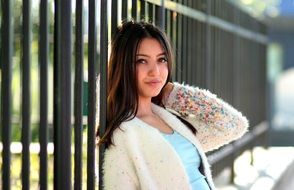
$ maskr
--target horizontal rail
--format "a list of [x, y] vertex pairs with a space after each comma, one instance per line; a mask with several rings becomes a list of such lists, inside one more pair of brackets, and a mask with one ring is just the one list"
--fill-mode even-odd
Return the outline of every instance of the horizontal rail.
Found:
[[[23, 147], [21, 142], [11, 142], [10, 146], [10, 150], [11, 154], [21, 154], [22, 152]], [[32, 144], [31, 142], [29, 147], [30, 151], [30, 154], [39, 154], [40, 152], [40, 143], [34, 142]], [[52, 142], [48, 143], [47, 144], [47, 153], [51, 155], [53, 155], [54, 151], [54, 143], [50, 143]], [[3, 145], [0, 141], [0, 153], [2, 153], [3, 149]], [[76, 153], [75, 152], [74, 146], [72, 146], [71, 149], [72, 154]]]
[[[21, 154], [23, 149], [22, 144], [21, 142], [11, 142], [10, 147], [10, 152], [13, 154]], [[30, 154], [39, 154], [40, 152], [40, 144], [38, 143], [30, 143], [29, 150], [30, 148]], [[47, 150], [48, 154], [52, 154], [53, 156], [54, 150], [54, 143], [47, 143]], [[0, 141], [0, 154], [3, 150], [3, 145]], [[74, 149], [72, 146], [72, 153], [74, 153]]]
[[[212, 153], [208, 155], [208, 160], [212, 167], [219, 166], [223, 167], [227, 167], [231, 166], [233, 170], [233, 167], [231, 161], [231, 160], [236, 158], [240, 155], [246, 150], [250, 147], [257, 145], [260, 138], [261, 137], [267, 134], [268, 134], [269, 130], [268, 124], [266, 121], [262, 122], [258, 125], [248, 132], [241, 138], [232, 143], [225, 146], [217, 151]], [[218, 175], [218, 172], [222, 171], [220, 170], [213, 170], [214, 174], [214, 175]], [[266, 142], [262, 144], [266, 147], [267, 146], [267, 142]]]
[[[167, 1], [164, 1], [164, 7], [169, 10], [171, 10], [186, 16], [208, 24], [232, 33], [244, 38], [258, 42], [263, 44], [267, 44], [268, 43], [268, 39], [266, 35], [260, 33], [254, 32], [235, 24], [233, 24], [217, 17], [210, 15], [206, 14], [202, 12], [186, 6], [169, 0], [165, 0]], [[146, 1], [157, 5], [161, 5], [161, 2], [156, 0], [146, 0]]]

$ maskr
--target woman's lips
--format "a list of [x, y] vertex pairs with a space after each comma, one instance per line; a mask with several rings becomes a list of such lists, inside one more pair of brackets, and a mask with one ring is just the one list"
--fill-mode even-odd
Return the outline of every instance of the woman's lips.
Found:
[[161, 81], [156, 79], [148, 81], [146, 83], [153, 86], [161, 83]]

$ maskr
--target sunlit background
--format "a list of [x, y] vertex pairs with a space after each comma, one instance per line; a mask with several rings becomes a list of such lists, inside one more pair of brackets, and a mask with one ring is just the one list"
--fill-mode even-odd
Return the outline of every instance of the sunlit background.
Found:
[[268, 88], [269, 98], [268, 117], [271, 118], [270, 125], [272, 132], [270, 138], [271, 147], [267, 150], [259, 148], [254, 148], [255, 163], [250, 166], [250, 155], [248, 152], [244, 154], [235, 162], [236, 174], [235, 185], [230, 185], [226, 182], [229, 171], [225, 171], [223, 175], [217, 179], [218, 187], [223, 190], [247, 189], [256, 190], [272, 189], [279, 190], [290, 190], [294, 189], [293, 178], [294, 171], [293, 167], [294, 149], [294, 82], [294, 0], [230, 0], [254, 17], [266, 23], [268, 27], [268, 35], [269, 41], [267, 54]]

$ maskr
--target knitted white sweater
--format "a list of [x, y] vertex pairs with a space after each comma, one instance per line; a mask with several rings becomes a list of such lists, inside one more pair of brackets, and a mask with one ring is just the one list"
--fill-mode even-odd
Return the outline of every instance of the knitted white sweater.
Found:
[[[106, 190], [114, 190], [112, 189], [127, 190], [139, 189], [146, 190], [161, 190], [166, 189], [170, 190], [187, 189], [191, 189], [187, 175], [180, 159], [173, 147], [167, 142], [157, 129], [153, 127], [136, 117], [134, 119], [125, 122], [121, 124], [120, 129], [114, 130], [113, 139], [115, 145], [108, 148], [105, 153], [105, 159], [103, 167], [104, 173], [104, 186]], [[164, 102], [166, 109], [153, 104], [152, 107], [153, 112], [163, 119], [168, 125], [193, 143], [198, 150], [202, 161], [203, 172], [211, 189], [215, 189], [212, 179], [210, 168], [205, 155], [205, 152], [215, 149], [236, 139], [243, 135], [246, 131], [248, 127], [248, 121], [242, 114], [220, 99], [208, 91], [175, 83], [172, 91], [169, 96]], [[175, 116], [168, 111], [176, 113], [191, 123], [197, 130], [196, 136]]]

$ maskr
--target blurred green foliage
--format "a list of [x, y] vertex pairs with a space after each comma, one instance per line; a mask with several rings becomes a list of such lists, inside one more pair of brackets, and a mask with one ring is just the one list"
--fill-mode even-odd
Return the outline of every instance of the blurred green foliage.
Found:
[[[22, 51], [22, 0], [14, 0], [12, 3], [13, 10], [12, 11], [13, 19], [12, 17], [13, 29], [13, 46], [12, 69], [11, 92], [12, 90], [12, 118], [11, 141], [20, 141], [21, 137], [21, 124], [22, 118], [21, 114], [22, 100]], [[39, 5], [40, 1], [31, 1], [31, 24], [32, 28], [31, 37], [31, 65], [30, 69], [31, 79], [30, 87], [31, 105], [31, 142], [38, 142], [40, 98], [40, 80], [38, 56], [39, 50]], [[52, 127], [53, 119], [53, 44], [54, 22], [54, 7], [53, 0], [48, 0], [48, 14], [49, 18], [48, 20], [49, 24], [48, 29], [49, 45], [48, 68], [48, 119], [49, 141], [53, 141], [53, 131]], [[87, 45], [85, 41], [84, 50], [84, 63], [85, 73], [87, 70], [87, 56], [88, 52]], [[84, 96], [84, 114], [87, 114], [86, 106], [87, 102], [87, 94], [85, 91]], [[74, 30], [75, 24], [74, 19], [75, 15], [73, 12], [72, 18], [73, 22], [72, 32], [74, 35]], [[74, 59], [72, 59], [72, 70], [74, 73]], [[2, 14], [0, 11], [0, 23], [2, 23]], [[84, 83], [84, 88], [88, 87], [86, 80]], [[72, 90], [73, 88], [74, 78], [72, 78]], [[2, 137], [0, 129], [0, 142]], [[0, 85], [1, 83], [1, 71], [0, 73]], [[74, 37], [73, 40], [73, 44], [72, 48], [74, 48]], [[72, 102], [74, 97], [72, 93]]]
[[[19, 153], [15, 154], [11, 154], [11, 167], [11, 185], [12, 189], [16, 190], [20, 190], [22, 189], [21, 174], [21, 163], [22, 155]], [[39, 170], [39, 156], [40, 155], [31, 153], [30, 156], [30, 189], [39, 189], [39, 175], [40, 177]], [[83, 130], [83, 150], [82, 165], [83, 163], [82, 172], [82, 189], [86, 189], [87, 169], [86, 165], [87, 161], [87, 130]], [[48, 154], [48, 173], [48, 189], [53, 189], [54, 171], [53, 166], [54, 158], [52, 153]], [[72, 151], [72, 181], [74, 181], [74, 151]], [[2, 171], [2, 159], [0, 159], [0, 171]], [[0, 157], [2, 157], [2, 153], [0, 150]], [[0, 172], [0, 176], [2, 179], [2, 172]], [[74, 150], [74, 147], [72, 147], [72, 150]], [[1, 186], [1, 180], [0, 182], [0, 188]]]
[[[22, 0], [12, 0], [12, 5], [13, 19], [12, 17], [13, 37], [12, 74], [11, 86], [12, 102], [11, 112], [12, 116], [11, 137], [11, 142], [19, 142], [21, 139], [22, 105], [22, 53], [23, 49], [22, 44]], [[39, 112], [40, 100], [44, 97], [40, 97], [40, 78], [38, 57], [39, 49], [39, 5], [40, 1], [31, 0], [31, 11], [31, 63], [30, 70], [31, 78], [30, 82], [31, 118], [31, 141], [35, 143], [39, 141]], [[53, 120], [53, 41], [54, 25], [53, 0], [49, 0], [48, 3], [49, 29], [48, 33], [49, 45], [48, 68], [48, 132], [49, 142], [53, 142], [53, 130], [52, 126]], [[22, 189], [21, 180], [21, 163], [22, 153], [12, 153], [11, 158], [11, 185], [12, 189]], [[30, 153], [30, 181], [31, 189], [39, 189], [39, 154]], [[85, 189], [87, 176], [86, 172], [87, 146], [87, 133], [86, 126], [84, 126], [83, 135], [83, 184], [83, 189]], [[53, 168], [53, 154], [48, 154], [48, 189], [53, 189], [53, 177], [54, 173]], [[88, 55], [87, 41], [84, 44], [84, 65], [85, 77], [84, 88], [87, 89], [87, 53]], [[85, 91], [84, 96], [84, 115], [87, 115], [87, 94]], [[73, 44], [72, 48], [74, 48], [74, 29], [75, 25], [74, 20], [75, 15], [74, 12], [72, 16], [73, 20], [72, 34], [73, 32]], [[2, 14], [1, 10], [2, 3], [0, 3], [0, 35], [2, 28]], [[72, 170], [74, 170], [74, 163], [73, 154], [72, 155]], [[72, 59], [72, 72], [74, 72], [74, 59]], [[2, 159], [0, 159], [0, 171], [2, 171]], [[73, 90], [74, 79], [74, 75], [73, 73], [72, 84], [72, 88]], [[2, 129], [0, 129], [0, 142], [2, 137]], [[74, 132], [72, 129], [72, 141], [74, 141]], [[0, 85], [2, 75], [0, 65]], [[2, 158], [2, 153], [0, 150], [0, 158]], [[72, 154], [74, 152], [74, 148], [72, 146]], [[2, 178], [2, 172], [0, 172], [0, 177]], [[74, 97], [72, 93], [72, 102]], [[1, 179], [0, 181], [0, 190], [1, 188]], [[72, 178], [74, 177], [72, 171]]]

